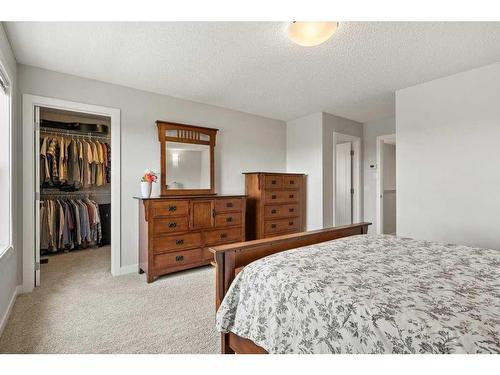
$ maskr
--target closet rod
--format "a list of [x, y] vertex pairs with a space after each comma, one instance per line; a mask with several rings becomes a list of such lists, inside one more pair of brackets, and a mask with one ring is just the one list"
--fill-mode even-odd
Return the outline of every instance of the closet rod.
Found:
[[62, 131], [53, 130], [49, 128], [46, 128], [40, 127], [40, 133], [48, 134], [61, 135], [76, 137], [80, 137], [95, 138], [109, 140], [111, 139], [109, 135], [99, 135], [89, 132], [81, 132], [72, 130]]
[[111, 195], [111, 192], [88, 191], [81, 191], [69, 192], [59, 191], [57, 192], [40, 192], [41, 197], [42, 196], [68, 196], [72, 195], [76, 196], [89, 195]]

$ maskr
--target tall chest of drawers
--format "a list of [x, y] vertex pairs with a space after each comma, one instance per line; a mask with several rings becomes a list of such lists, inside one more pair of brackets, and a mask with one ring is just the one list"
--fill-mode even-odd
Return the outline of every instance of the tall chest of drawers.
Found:
[[247, 199], [246, 226], [246, 239], [249, 240], [265, 238], [280, 235], [306, 231], [306, 175], [302, 174], [255, 172], [245, 173], [245, 184]]
[[210, 264], [214, 257], [207, 248], [217, 245], [245, 241], [245, 196], [239, 195], [224, 196], [214, 195], [212, 196], [173, 196], [154, 198], [139, 198], [139, 244], [139, 273], [146, 272], [148, 284], [158, 276], [178, 271]]

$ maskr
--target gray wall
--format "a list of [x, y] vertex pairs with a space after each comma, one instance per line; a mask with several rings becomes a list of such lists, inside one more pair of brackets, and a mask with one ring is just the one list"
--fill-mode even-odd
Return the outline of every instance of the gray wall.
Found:
[[307, 230], [323, 229], [323, 187], [322, 154], [322, 139], [323, 135], [322, 124], [322, 113], [316, 113], [291, 121], [287, 122], [287, 171], [293, 173], [303, 173], [307, 174]]
[[138, 203], [131, 198], [140, 193], [140, 178], [145, 168], [160, 169], [160, 150], [155, 123], [158, 119], [217, 128], [220, 129], [217, 139], [216, 154], [216, 186], [218, 193], [244, 193], [244, 179], [241, 173], [250, 170], [284, 171], [286, 167], [286, 126], [284, 122], [265, 118], [244, 113], [115, 85], [27, 66], [18, 65], [19, 94], [25, 93], [117, 108], [121, 109], [122, 145], [121, 163], [122, 167], [122, 200], [121, 204], [122, 220], [122, 266], [137, 264], [138, 218]]
[[17, 287], [21, 282], [21, 269], [22, 249], [20, 224], [20, 205], [19, 205], [21, 197], [17, 194], [18, 188], [19, 168], [15, 168], [17, 161], [18, 149], [16, 140], [20, 137], [18, 129], [15, 125], [18, 117], [16, 109], [17, 107], [16, 99], [17, 79], [16, 63], [2, 26], [0, 23], [0, 60], [3, 66], [11, 81], [12, 88], [11, 92], [13, 129], [11, 134], [12, 144], [11, 154], [12, 160], [12, 176], [13, 180], [12, 203], [13, 218], [12, 229], [13, 237], [12, 239], [13, 247], [1, 256], [0, 254], [0, 322], [2, 322], [10, 302]]
[[334, 198], [333, 187], [334, 180], [333, 171], [333, 136], [334, 132], [361, 137], [362, 142], [363, 131], [362, 124], [327, 113], [320, 112], [287, 122], [287, 172], [307, 173], [307, 230], [313, 230], [333, 226], [333, 202]]
[[423, 239], [455, 243], [496, 249], [500, 249], [500, 142], [500, 63], [483, 67], [401, 90], [396, 93], [397, 172], [397, 223], [399, 235]]
[[391, 119], [379, 120], [363, 124], [363, 133], [364, 155], [363, 159], [364, 191], [364, 220], [372, 223], [368, 231], [370, 233], [376, 233], [377, 224], [376, 215], [377, 187], [376, 178], [376, 170], [372, 170], [369, 168], [370, 164], [377, 164], [376, 149], [376, 136], [395, 134], [395, 119]]

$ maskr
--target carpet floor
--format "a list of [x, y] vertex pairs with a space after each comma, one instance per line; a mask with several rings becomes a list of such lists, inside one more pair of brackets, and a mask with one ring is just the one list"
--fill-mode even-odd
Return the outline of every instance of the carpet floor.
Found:
[[42, 264], [42, 285], [31, 293], [18, 296], [3, 334], [0, 340], [0, 353], [219, 353], [219, 337], [214, 326], [214, 269], [209, 266], [165, 276], [150, 284], [146, 284], [145, 275], [131, 274], [114, 277], [110, 274], [110, 247], [97, 248], [51, 256], [48, 264]]

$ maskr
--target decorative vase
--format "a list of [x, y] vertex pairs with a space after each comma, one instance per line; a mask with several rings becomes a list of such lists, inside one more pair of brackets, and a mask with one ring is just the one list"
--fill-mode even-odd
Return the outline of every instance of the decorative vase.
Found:
[[141, 193], [143, 198], [148, 198], [151, 196], [152, 184], [151, 182], [143, 181], [141, 181]]

